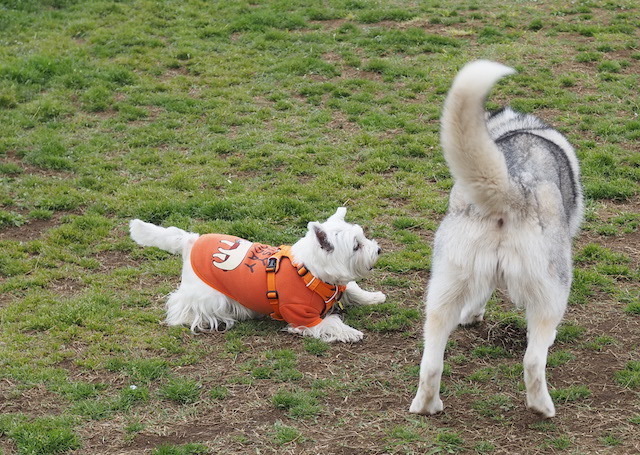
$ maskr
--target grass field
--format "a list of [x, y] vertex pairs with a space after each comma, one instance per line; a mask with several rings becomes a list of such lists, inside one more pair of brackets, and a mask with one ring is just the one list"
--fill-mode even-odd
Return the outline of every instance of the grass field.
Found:
[[[450, 0], [446, 1], [289, 0], [217, 1], [183, 0], [0, 0], [0, 454], [447, 454], [640, 454], [640, 96], [640, 5], [635, 0], [545, 1]], [[546, 421], [525, 409], [521, 361], [526, 340], [523, 315], [498, 293], [490, 301], [485, 323], [455, 331], [445, 353], [444, 413], [426, 419], [407, 412], [416, 387], [421, 348], [422, 294], [429, 273], [432, 236], [445, 211], [452, 181], [439, 149], [438, 120], [444, 96], [458, 68], [473, 58], [495, 59], [518, 69], [518, 74], [501, 82], [489, 98], [490, 109], [506, 104], [541, 117], [568, 136], [581, 160], [587, 212], [583, 231], [575, 243], [575, 274], [569, 309], [550, 353], [548, 377], [558, 416]], [[348, 310], [345, 320], [366, 333], [363, 343], [331, 345], [282, 333], [282, 323], [267, 320], [242, 323], [226, 333], [199, 334], [162, 325], [164, 296], [177, 286], [181, 260], [159, 250], [139, 248], [127, 236], [127, 221], [133, 217], [199, 232], [224, 232], [269, 244], [293, 243], [309, 221], [326, 219], [341, 204], [349, 207], [348, 219], [364, 226], [386, 251], [363, 288], [383, 290], [389, 297], [384, 305]]]

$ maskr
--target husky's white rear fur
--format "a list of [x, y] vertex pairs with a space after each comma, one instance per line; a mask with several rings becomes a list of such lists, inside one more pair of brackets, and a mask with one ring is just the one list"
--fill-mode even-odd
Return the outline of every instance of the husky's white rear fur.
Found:
[[548, 349], [555, 339], [556, 329], [565, 311], [572, 278], [571, 242], [582, 221], [583, 205], [578, 162], [572, 147], [562, 135], [533, 116], [518, 113], [508, 108], [493, 114], [485, 114], [484, 101], [492, 86], [501, 78], [515, 72], [511, 68], [490, 61], [476, 61], [465, 66], [455, 79], [445, 102], [441, 123], [441, 140], [443, 152], [455, 182], [451, 193], [448, 212], [436, 233], [430, 282], [427, 290], [424, 353], [421, 363], [419, 387], [409, 412], [431, 415], [444, 409], [439, 394], [445, 346], [451, 331], [459, 324], [467, 324], [483, 320], [485, 304], [497, 286], [506, 287], [511, 299], [526, 310], [528, 344], [524, 359], [524, 375], [528, 407], [547, 417], [555, 416], [554, 405], [547, 389], [545, 371]]

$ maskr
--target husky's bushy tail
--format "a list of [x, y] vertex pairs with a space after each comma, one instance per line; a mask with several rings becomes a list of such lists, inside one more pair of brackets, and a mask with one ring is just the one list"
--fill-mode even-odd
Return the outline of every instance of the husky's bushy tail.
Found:
[[140, 245], [156, 247], [174, 254], [183, 254], [185, 247], [191, 244], [198, 238], [198, 234], [190, 233], [176, 227], [165, 228], [149, 223], [144, 222], [138, 219], [130, 220], [129, 226], [131, 238]]
[[445, 102], [441, 122], [441, 143], [448, 166], [456, 182], [471, 201], [490, 212], [502, 212], [514, 193], [509, 191], [510, 181], [504, 156], [490, 136], [486, 125], [484, 104], [489, 91], [500, 78], [515, 73], [515, 69], [490, 61], [480, 60], [468, 64], [459, 72], [454, 81]]

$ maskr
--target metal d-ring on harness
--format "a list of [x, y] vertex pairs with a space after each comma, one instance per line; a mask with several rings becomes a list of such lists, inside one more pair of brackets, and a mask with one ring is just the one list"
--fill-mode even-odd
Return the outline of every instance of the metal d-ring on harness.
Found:
[[[337, 285], [332, 285], [324, 282], [311, 274], [305, 266], [297, 264], [291, 261], [293, 266], [297, 269], [297, 273], [303, 280], [307, 288], [320, 296], [326, 305], [322, 315], [325, 315], [339, 299], [347, 286]], [[291, 260], [291, 246], [280, 246], [279, 251], [268, 258], [266, 267], [267, 277], [267, 291], [266, 295], [272, 307], [273, 311], [270, 316], [274, 319], [279, 320], [283, 320], [279, 310], [279, 297], [276, 284], [276, 277], [279, 269], [281, 258], [286, 257]]]

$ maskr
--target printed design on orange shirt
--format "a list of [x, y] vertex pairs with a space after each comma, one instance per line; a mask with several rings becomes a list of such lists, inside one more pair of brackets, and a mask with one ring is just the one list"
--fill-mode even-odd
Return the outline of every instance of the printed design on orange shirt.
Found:
[[[253, 243], [243, 239], [238, 239], [233, 242], [228, 240], [223, 239], [219, 242], [224, 245], [217, 248], [218, 253], [212, 254], [212, 265], [226, 272], [234, 270], [244, 263], [253, 274], [254, 268], [258, 261], [265, 267], [268, 260], [278, 249], [270, 246]], [[255, 248], [251, 248], [255, 245]]]

